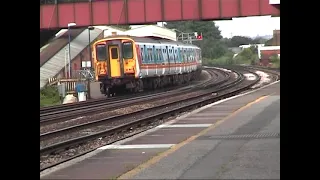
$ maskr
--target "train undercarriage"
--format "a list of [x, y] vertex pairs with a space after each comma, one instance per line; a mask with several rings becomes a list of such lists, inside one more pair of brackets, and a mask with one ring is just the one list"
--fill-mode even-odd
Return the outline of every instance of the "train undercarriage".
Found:
[[177, 74], [173, 75], [161, 76], [157, 77], [141, 78], [137, 79], [132, 77], [112, 79], [105, 79], [101, 80], [100, 87], [100, 92], [106, 96], [110, 97], [123, 92], [129, 92], [134, 93], [141, 92], [145, 90], [154, 90], [166, 87], [179, 85], [188, 83], [189, 82], [195, 80], [199, 78], [201, 73], [201, 69], [189, 73]]

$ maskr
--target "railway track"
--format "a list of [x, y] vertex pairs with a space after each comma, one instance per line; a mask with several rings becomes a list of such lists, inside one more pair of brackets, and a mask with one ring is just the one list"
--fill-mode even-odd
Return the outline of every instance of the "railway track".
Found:
[[[140, 114], [144, 114], [153, 112], [158, 111], [182, 102], [186, 100], [191, 100], [201, 98], [208, 95], [208, 93], [215, 93], [211, 91], [213, 90], [203, 90], [201, 93], [201, 91], [197, 93], [193, 93], [187, 96], [183, 96], [183, 98], [176, 101], [176, 98], [172, 101], [167, 102], [160, 104], [155, 103], [156, 105], [150, 108], [138, 110], [131, 113], [125, 114], [121, 114], [108, 117], [97, 120], [87, 122], [80, 124], [78, 124], [64, 128], [63, 128], [45, 133], [40, 134], [40, 141], [42, 141], [50, 139], [57, 136], [69, 133], [78, 132], [84, 129], [92, 128], [93, 127], [97, 127], [103, 124], [108, 124], [113, 123], [113, 122], [127, 119], [131, 117], [135, 117]], [[217, 87], [217, 91], [220, 91], [228, 87], [225, 85], [221, 87]], [[219, 85], [221, 82], [225, 82], [224, 79], [223, 81], [219, 81]], [[236, 79], [239, 80], [243, 80], [241, 79]]]
[[280, 69], [276, 68], [272, 68], [259, 66], [245, 66], [245, 68], [255, 70], [259, 70], [267, 73], [273, 76], [273, 80], [276, 81], [280, 80]]
[[[41, 134], [40, 136], [40, 140], [45, 141], [49, 141], [55, 137], [77, 132], [80, 132], [86, 129], [89, 130], [93, 127], [93, 131], [87, 135], [81, 135], [71, 138], [67, 138], [62, 141], [45, 145], [46, 146], [40, 148], [40, 171], [56, 165], [89, 152], [98, 147], [104, 145], [120, 140], [141, 132], [141, 131], [130, 133], [137, 129], [149, 129], [147, 128], [151, 124], [162, 119], [174, 116], [180, 113], [217, 101], [221, 99], [229, 97], [249, 89], [253, 85], [259, 81], [260, 77], [252, 71], [243, 69], [241, 70], [237, 70], [236, 75], [231, 75], [234, 77], [222, 78], [221, 83], [210, 88], [210, 82], [205, 88], [200, 90], [199, 93], [173, 102], [169, 102], [156, 106], [150, 108], [144, 109], [129, 113], [101, 119], [90, 122], [64, 128], [59, 130]], [[241, 72], [249, 72], [253, 74], [257, 77], [255, 81], [246, 81]], [[50, 157], [60, 156], [61, 161], [52, 163], [47, 163], [50, 161]], [[111, 122], [121, 121], [126, 119], [131, 119], [115, 125]], [[83, 150], [82, 146], [89, 146], [89, 149]], [[75, 149], [71, 154], [67, 151], [71, 149]], [[46, 162], [42, 164], [41, 162]]]
[[144, 102], [145, 101], [156, 100], [166, 97], [164, 98], [175, 96], [182, 93], [187, 93], [199, 88], [209, 87], [223, 83], [229, 78], [229, 74], [221, 70], [217, 69], [206, 69], [210, 76], [216, 78], [209, 78], [208, 80], [189, 86], [181, 87], [178, 89], [172, 90], [168, 90], [164, 92], [160, 92], [152, 94], [133, 96], [129, 96], [106, 99], [106, 98], [90, 101], [87, 103], [79, 102], [81, 103], [75, 103], [68, 105], [59, 105], [55, 107], [49, 108], [44, 108], [40, 113], [40, 126], [48, 125], [54, 123], [61, 122], [72, 118], [76, 118], [83, 115], [97, 114], [97, 113], [113, 109], [117, 109], [128, 106]]
[[228, 65], [230, 66], [217, 66], [220, 68], [230, 69], [239, 70], [250, 70], [254, 72], [259, 71], [261, 71], [268, 74], [271, 81], [276, 81], [280, 80], [280, 69], [278, 68], [274, 68], [259, 66], [248, 65], [232, 66]]
[[114, 97], [106, 98], [93, 99], [86, 101], [74, 103], [64, 104], [57, 105], [45, 107], [40, 107], [40, 115], [44, 116], [48, 114], [49, 115], [55, 113], [60, 113], [60, 111], [64, 111], [78, 107], [84, 106], [84, 105], [88, 106], [94, 104], [96, 104], [102, 102], [110, 102], [120, 100], [124, 100], [130, 98], [136, 97], [137, 95], [141, 96], [142, 95], [147, 95], [156, 93], [160, 93], [164, 91], [168, 91], [179, 88], [184, 87], [182, 86], [174, 86], [176, 87], [165, 88], [162, 90], [150, 91], [141, 93], [137, 93], [129, 95], [118, 96]]

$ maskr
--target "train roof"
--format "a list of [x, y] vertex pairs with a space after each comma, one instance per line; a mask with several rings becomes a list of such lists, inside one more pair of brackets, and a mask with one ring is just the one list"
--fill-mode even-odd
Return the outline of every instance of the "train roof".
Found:
[[125, 35], [115, 35], [113, 36], [109, 36], [104, 38], [104, 39], [115, 38], [124, 38], [122, 37], [130, 38], [136, 42], [145, 43], [150, 43], [167, 44], [185, 46], [189, 46], [199, 48], [198, 46], [191, 44], [184, 43], [176, 41], [173, 41], [171, 40], [158, 37], [140, 37]]

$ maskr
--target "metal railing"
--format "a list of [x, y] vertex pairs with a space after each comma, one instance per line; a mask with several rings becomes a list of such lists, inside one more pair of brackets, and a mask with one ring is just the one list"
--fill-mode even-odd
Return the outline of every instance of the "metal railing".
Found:
[[88, 80], [91, 81], [94, 79], [94, 72], [93, 72], [90, 70], [75, 70], [77, 71], [73, 71], [72, 75], [74, 75], [70, 78], [61, 78], [53, 77], [48, 79], [48, 85], [51, 86], [59, 86], [62, 84], [64, 84], [65, 94], [76, 94], [76, 90], [75, 89], [77, 84], [81, 83], [85, 84], [87, 91], [88, 89], [87, 84], [88, 86]]
[[105, 0], [40, 0], [40, 5], [49, 4], [54, 4], [69, 3], [83, 2], [87, 2], [100, 1], [107, 1]]

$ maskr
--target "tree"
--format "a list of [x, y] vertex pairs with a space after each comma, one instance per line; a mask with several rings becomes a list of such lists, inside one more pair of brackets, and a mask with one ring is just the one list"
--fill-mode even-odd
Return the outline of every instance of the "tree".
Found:
[[192, 43], [198, 46], [202, 49], [202, 57], [210, 59], [215, 59], [220, 57], [224, 55], [228, 50], [226, 44], [221, 42], [222, 36], [221, 37], [221, 32], [218, 27], [217, 27], [213, 21], [179, 21], [175, 22], [167, 22], [166, 27], [167, 28], [171, 29], [175, 29], [180, 33], [179, 31], [186, 33], [191, 33], [195, 32], [202, 33], [203, 37], [203, 41], [196, 41]]
[[270, 59], [269, 57], [271, 64], [272, 62], [272, 67], [275, 68], [280, 68], [280, 57], [276, 54], [274, 54], [270, 56]]
[[258, 48], [255, 46], [250, 46], [250, 50], [251, 50], [253, 54], [258, 54]]
[[256, 48], [253, 46], [249, 47], [251, 48], [246, 48], [237, 55], [234, 59], [235, 63], [238, 64], [256, 64], [258, 61], [258, 55], [255, 51]]
[[272, 46], [273, 44], [273, 38], [270, 39], [265, 42], [265, 46]]
[[166, 22], [168, 23], [164, 26], [167, 28], [172, 29], [176, 29], [179, 31], [185, 32], [186, 33], [197, 32], [202, 33], [203, 37], [206, 38], [210, 38], [218, 40], [222, 38], [221, 33], [221, 32], [218, 27], [217, 27], [213, 21], [178, 21], [174, 22]]
[[240, 47], [238, 46], [242, 45], [254, 44], [254, 42], [251, 38], [242, 36], [233, 36], [230, 40], [228, 44], [229, 47]]
[[253, 43], [251, 44], [264, 44], [267, 40], [267, 39], [260, 37], [255, 37], [257, 38], [253, 39]]

